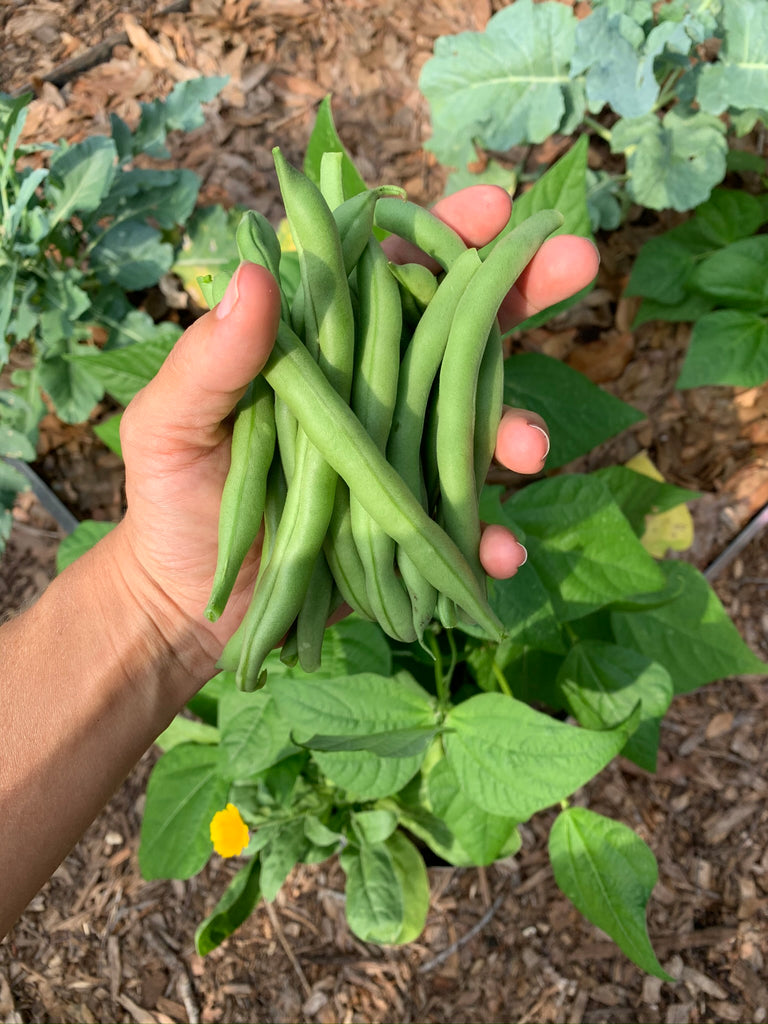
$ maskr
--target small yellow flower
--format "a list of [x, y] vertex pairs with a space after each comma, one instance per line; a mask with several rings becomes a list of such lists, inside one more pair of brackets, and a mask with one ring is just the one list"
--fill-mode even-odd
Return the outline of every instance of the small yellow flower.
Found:
[[229, 802], [223, 810], [215, 813], [210, 824], [210, 835], [215, 851], [223, 857], [230, 857], [239, 856], [247, 846], [249, 841], [249, 833], [237, 807]]

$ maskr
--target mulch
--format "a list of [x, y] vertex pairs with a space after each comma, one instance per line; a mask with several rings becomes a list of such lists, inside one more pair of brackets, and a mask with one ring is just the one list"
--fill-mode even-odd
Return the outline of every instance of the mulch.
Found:
[[[573, 909], [554, 884], [545, 847], [552, 814], [539, 814], [524, 828], [521, 854], [485, 869], [431, 868], [432, 900], [426, 930], [411, 946], [385, 949], [361, 943], [345, 926], [342, 872], [335, 861], [294, 871], [273, 905], [262, 905], [228, 942], [203, 960], [193, 951], [194, 926], [214, 904], [235, 868], [217, 859], [189, 882], [145, 882], [138, 871], [137, 850], [146, 779], [159, 753], [149, 752], [0, 946], [0, 1021], [321, 1022], [445, 1021], [624, 1022], [765, 1021], [768, 1016], [768, 782], [768, 695], [763, 678], [727, 679], [676, 700], [664, 723], [658, 772], [651, 776], [620, 758], [573, 798], [630, 825], [652, 846], [659, 863], [659, 880], [649, 907], [649, 933], [673, 985], [645, 976]], [[339, 132], [367, 180], [401, 183], [417, 202], [432, 203], [442, 192], [445, 173], [422, 147], [429, 133], [428, 110], [417, 89], [418, 74], [438, 35], [480, 29], [499, 4], [483, 0], [427, 0], [413, 5], [384, 0], [192, 0], [187, 4], [61, 0], [0, 0], [0, 90], [35, 89], [26, 139], [77, 138], [107, 130], [110, 111], [135, 121], [140, 102], [167, 94], [174, 82], [201, 74], [229, 74], [227, 90], [211, 105], [205, 128], [172, 142], [173, 159], [201, 175], [203, 202], [244, 203], [275, 219], [281, 214], [270, 150], [278, 142], [290, 159], [300, 160], [319, 100], [331, 92]], [[654, 323], [632, 331], [633, 305], [622, 294], [638, 246], [672, 222], [632, 212], [625, 228], [599, 239], [603, 265], [590, 297], [561, 318], [513, 340], [516, 347], [557, 355], [645, 413], [646, 420], [569, 468], [582, 470], [621, 461], [646, 449], [668, 480], [703, 492], [693, 508], [697, 539], [685, 557], [704, 570], [768, 499], [768, 389], [705, 388], [679, 393], [673, 387], [687, 342], [687, 327]], [[42, 432], [38, 469], [78, 518], [116, 519], [122, 508], [121, 467], [87, 429], [63, 427], [50, 417]], [[28, 494], [18, 502], [12, 538], [0, 566], [0, 620], [33, 600], [53, 574], [59, 530]], [[763, 530], [725, 569], [713, 585], [746, 640], [758, 654], [768, 658], [768, 536]], [[516, 154], [531, 166], [552, 161], [564, 140]], [[598, 167], [605, 155], [596, 147], [589, 159]]]

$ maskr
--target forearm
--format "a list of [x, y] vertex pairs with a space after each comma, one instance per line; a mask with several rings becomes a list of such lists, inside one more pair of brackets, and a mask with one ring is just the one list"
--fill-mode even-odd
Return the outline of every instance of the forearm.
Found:
[[0, 628], [0, 719], [3, 731], [0, 766], [0, 935], [4, 934], [87, 828], [141, 756], [201, 684], [215, 671], [212, 654], [201, 649], [194, 625], [152, 597], [152, 590], [124, 577], [120, 527], [55, 580], [32, 608]]

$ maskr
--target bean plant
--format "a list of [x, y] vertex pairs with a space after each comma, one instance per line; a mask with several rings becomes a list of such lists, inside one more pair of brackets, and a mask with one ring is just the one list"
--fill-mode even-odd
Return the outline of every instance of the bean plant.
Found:
[[111, 134], [90, 136], [72, 145], [64, 141], [26, 144], [21, 141], [32, 94], [0, 96], [0, 372], [8, 365], [13, 349], [24, 349], [23, 369], [16, 359], [8, 370], [9, 385], [0, 392], [0, 554], [10, 531], [10, 509], [25, 479], [2, 459], [3, 455], [34, 462], [38, 423], [46, 410], [45, 395], [59, 419], [72, 424], [86, 419], [105, 392], [101, 382], [89, 372], [88, 362], [72, 358], [95, 351], [89, 343], [97, 326], [105, 335], [104, 348], [113, 351], [142, 340], [164, 344], [178, 337], [179, 327], [169, 322], [157, 323], [135, 303], [135, 296], [158, 283], [174, 262], [180, 232], [196, 205], [200, 181], [187, 169], [156, 169], [138, 165], [139, 156], [167, 160], [166, 137], [170, 131], [188, 131], [203, 124], [202, 104], [215, 96], [226, 83], [223, 78], [201, 78], [177, 84], [166, 99], [141, 104], [140, 120], [133, 130], [117, 115], [110, 116]]
[[[242, 257], [270, 266], [281, 284], [283, 315], [274, 354], [237, 411], [231, 476], [250, 505], [224, 495], [221, 517], [221, 559], [207, 614], [220, 614], [240, 553], [263, 519], [265, 555], [261, 579], [281, 578], [286, 587], [268, 590], [266, 634], [253, 641], [257, 620], [233, 637], [216, 674], [158, 740], [163, 754], [150, 777], [138, 858], [145, 878], [192, 878], [214, 857], [233, 857], [238, 869], [195, 932], [202, 955], [223, 943], [263, 900], [273, 901], [294, 866], [338, 857], [346, 879], [346, 913], [350, 928], [362, 941], [401, 945], [419, 937], [429, 912], [428, 859], [467, 869], [516, 855], [521, 845], [520, 826], [538, 814], [550, 814], [549, 854], [555, 880], [565, 894], [643, 970], [669, 981], [646, 930], [646, 910], [658, 873], [652, 849], [630, 825], [592, 811], [584, 789], [616, 756], [654, 772], [664, 715], [674, 697], [731, 674], [764, 671], [764, 665], [746, 646], [703, 576], [687, 562], [651, 556], [643, 540], [654, 515], [695, 499], [694, 494], [618, 465], [587, 474], [567, 471], [568, 463], [643, 417], [557, 360], [533, 353], [515, 354], [502, 363], [494, 320], [499, 288], [484, 290], [498, 252], [525, 251], [551, 229], [588, 234], [584, 147], [575, 148], [515, 202], [511, 222], [495, 246], [474, 255], [388, 185], [367, 189], [339, 140], [326, 103], [322, 104], [301, 171], [274, 153], [295, 251], [276, 245], [271, 226], [247, 210], [232, 231], [229, 218], [201, 210], [203, 238], [218, 224], [214, 270], [196, 285], [213, 305]], [[480, 384], [474, 419], [485, 428], [498, 418], [499, 401], [543, 413], [553, 440], [544, 475], [516, 488], [484, 485], [488, 436], [470, 450], [462, 433], [463, 461], [433, 455], [435, 395], [414, 363], [413, 339], [442, 339], [432, 374], [441, 375], [451, 340], [446, 281], [474, 299], [490, 359], [477, 368]], [[124, 348], [80, 356], [117, 400], [126, 402], [154, 373], [171, 342], [141, 341]], [[488, 581], [471, 562], [479, 520], [511, 527], [529, 550], [528, 562], [511, 580]], [[379, 238], [394, 229], [431, 250], [444, 267], [434, 280], [381, 263]], [[85, 523], [59, 550], [61, 567], [109, 526]], [[414, 486], [391, 429], [400, 421], [419, 460]], [[293, 531], [302, 520], [301, 499], [324, 512], [318, 536]], [[457, 471], [461, 528], [439, 510], [443, 488], [449, 505]], [[388, 391], [389, 433], [377, 422], [374, 383]], [[317, 630], [342, 596], [355, 610], [331, 628]], [[180, 272], [189, 272], [197, 242], [191, 237], [179, 256]], [[346, 333], [342, 340], [320, 337], [326, 315]], [[382, 343], [388, 369], [370, 374]], [[288, 622], [284, 648], [265, 651]], [[295, 558], [303, 558], [301, 589], [292, 580]], [[286, 522], [296, 545], [278, 539]], [[397, 338], [388, 335], [397, 301]]]
[[[729, 164], [729, 140], [764, 124], [768, 112], [768, 65], [764, 59], [768, 37], [768, 6], [761, 0], [669, 0], [660, 4], [645, 0], [591, 0], [588, 15], [556, 0], [515, 0], [491, 17], [484, 31], [440, 37], [422, 71], [419, 83], [431, 109], [432, 133], [427, 145], [444, 165], [456, 169], [450, 187], [466, 185], [469, 166], [513, 147], [543, 142], [555, 135], [600, 139], [624, 166], [619, 176], [590, 170], [590, 207], [594, 227], [616, 228], [630, 199], [646, 208], [686, 211], [704, 202], [724, 177]], [[498, 181], [504, 169], [492, 158], [485, 174]]]

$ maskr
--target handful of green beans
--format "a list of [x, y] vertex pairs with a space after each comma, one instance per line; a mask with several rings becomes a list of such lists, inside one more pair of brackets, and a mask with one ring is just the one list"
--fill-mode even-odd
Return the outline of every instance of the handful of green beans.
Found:
[[[273, 153], [287, 219], [299, 258], [301, 282], [291, 301], [282, 293], [282, 313], [274, 351], [236, 409], [230, 467], [220, 508], [218, 565], [206, 614], [213, 621], [222, 613], [246, 554], [263, 528], [262, 558], [249, 610], [224, 650], [219, 666], [235, 672], [238, 685], [248, 691], [263, 685], [265, 656], [283, 640], [281, 659], [311, 672], [319, 666], [324, 629], [331, 612], [344, 602], [400, 643], [423, 642], [423, 633], [435, 620], [450, 628], [465, 621], [500, 640], [504, 628], [487, 602], [485, 575], [480, 565], [478, 499], [492, 456], [502, 407], [503, 351], [496, 316], [502, 300], [543, 241], [562, 224], [562, 215], [551, 210], [537, 212], [480, 254], [430, 212], [407, 201], [403, 190], [387, 185], [346, 197], [342, 182], [341, 153], [324, 154], [319, 186], [286, 161], [277, 147]], [[280, 281], [281, 248], [272, 226], [253, 210], [244, 215], [236, 232], [240, 259], [265, 266]], [[404, 237], [438, 262], [442, 270], [436, 277], [419, 264], [391, 265], [373, 227]], [[215, 278], [209, 296], [217, 302], [228, 282]]]

